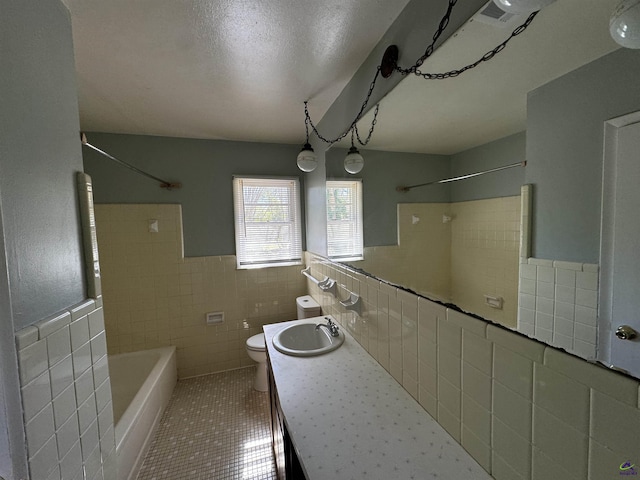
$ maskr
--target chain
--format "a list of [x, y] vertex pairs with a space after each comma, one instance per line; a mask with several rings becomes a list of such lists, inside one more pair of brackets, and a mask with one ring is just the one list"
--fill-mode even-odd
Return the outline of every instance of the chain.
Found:
[[[310, 119], [307, 115], [305, 118], [305, 125], [306, 137], [306, 141], [305, 145], [309, 144], [309, 127]], [[306, 110], [306, 103], [308, 102], [305, 102], [305, 112]]]
[[[374, 89], [375, 85], [380, 74], [381, 67], [378, 66], [374, 77], [369, 87], [369, 89], [365, 99], [357, 115], [348, 128], [339, 136], [332, 140], [327, 139], [320, 134], [310, 116], [308, 109], [308, 101], [304, 101], [305, 111], [305, 122], [308, 121], [317, 137], [325, 143], [333, 144], [341, 140], [347, 136], [352, 129], [356, 128], [356, 125], [363, 115]], [[369, 137], [370, 139], [374, 127], [372, 123], [371, 131]], [[376, 107], [376, 115], [379, 107], [379, 103]]]
[[[526, 21], [522, 24], [515, 28], [509, 37], [493, 49], [487, 52], [478, 60], [459, 69], [456, 69], [441, 73], [425, 73], [420, 71], [418, 67], [433, 53], [433, 43], [428, 47], [426, 52], [418, 61], [415, 65], [407, 69], [397, 66], [395, 70], [406, 76], [412, 73], [429, 80], [436, 79], [443, 79], [456, 77], [465, 72], [476, 67], [482, 63], [490, 60], [504, 49], [510, 40], [524, 32], [532, 22], [538, 12], [537, 11], [530, 14]], [[458, 1], [456, 0], [450, 0], [450, 7], [452, 2]], [[449, 9], [447, 15], [451, 12]], [[441, 21], [441, 26], [444, 24]], [[434, 39], [437, 37], [434, 34]]]
[[[372, 136], [375, 126], [377, 122], [377, 117], [379, 109], [379, 104], [377, 104], [375, 108], [374, 115], [368, 135], [366, 139], [362, 141], [359, 134], [357, 124], [355, 124], [353, 129], [355, 132], [358, 141], [362, 146], [366, 146], [369, 142]], [[352, 146], [353, 144], [353, 138], [352, 140]]]
[[[447, 10], [440, 22], [437, 30], [432, 37], [432, 42], [426, 49], [424, 54], [418, 59], [414, 65], [408, 68], [403, 68], [396, 65], [395, 70], [403, 75], [414, 74], [429, 80], [456, 77], [465, 72], [476, 67], [482, 63], [490, 60], [504, 49], [510, 40], [524, 32], [532, 22], [539, 11], [531, 13], [525, 22], [516, 28], [507, 39], [491, 50], [487, 52], [476, 61], [461, 68], [441, 73], [424, 73], [419, 69], [423, 64], [433, 53], [435, 49], [435, 44], [449, 24], [452, 11], [458, 0], [449, 0]], [[358, 131], [357, 123], [362, 117], [371, 97], [382, 67], [378, 66], [365, 99], [358, 113], [347, 129], [339, 136], [334, 139], [328, 139], [321, 135], [311, 118], [308, 109], [308, 101], [304, 101], [305, 119], [305, 126], [307, 130], [307, 142], [308, 140], [308, 124], [312, 127], [313, 131], [321, 141], [330, 144], [336, 143], [346, 137], [350, 133], [355, 133], [358, 141], [364, 147], [370, 140], [377, 122], [377, 116], [380, 104], [376, 105], [374, 116], [367, 138], [362, 142]]]
[[404, 75], [417, 72], [419, 67], [423, 64], [425, 60], [433, 54], [435, 48], [435, 44], [449, 24], [452, 11], [458, 0], [449, 0], [447, 11], [440, 21], [437, 31], [434, 34], [432, 38], [432, 43], [427, 47], [423, 56], [419, 58], [413, 66], [407, 69], [403, 69], [397, 66], [396, 65], [396, 70], [400, 72]]

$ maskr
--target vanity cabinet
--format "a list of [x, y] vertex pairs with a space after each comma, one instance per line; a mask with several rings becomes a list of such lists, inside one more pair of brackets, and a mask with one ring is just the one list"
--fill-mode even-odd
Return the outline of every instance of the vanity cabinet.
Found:
[[307, 480], [296, 453], [285, 423], [270, 362], [268, 354], [267, 357], [268, 374], [271, 416], [272, 442], [278, 480]]
[[324, 316], [263, 326], [267, 351], [274, 446], [279, 479], [307, 480], [394, 479], [427, 478], [478, 480], [491, 480], [490, 476], [360, 344], [344, 328], [345, 342], [337, 349], [324, 355], [301, 357], [282, 353], [273, 345], [273, 338], [284, 329], [298, 324], [323, 322]]

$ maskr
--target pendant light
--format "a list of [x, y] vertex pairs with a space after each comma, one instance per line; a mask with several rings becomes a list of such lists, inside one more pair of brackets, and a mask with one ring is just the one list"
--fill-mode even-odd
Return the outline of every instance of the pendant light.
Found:
[[613, 39], [621, 46], [632, 49], [640, 49], [640, 0], [623, 0], [618, 5], [612, 14], [610, 20], [610, 33]]
[[362, 156], [357, 149], [354, 144], [354, 131], [355, 127], [353, 127], [351, 133], [351, 146], [348, 153], [345, 158], [344, 163], [344, 167], [347, 172], [351, 174], [356, 174], [360, 172], [363, 168], [364, 164], [364, 160]]
[[[364, 141], [360, 139], [357, 129], [357, 124], [364, 116], [379, 78], [388, 78], [395, 72], [405, 75], [415, 75], [428, 80], [453, 78], [476, 67], [484, 62], [488, 62], [504, 49], [509, 41], [526, 30], [532, 22], [540, 9], [552, 3], [557, 0], [493, 0], [494, 4], [506, 12], [518, 14], [527, 13], [528, 15], [521, 25], [514, 29], [508, 38], [474, 62], [459, 68], [444, 72], [433, 73], [421, 71], [421, 67], [428, 58], [434, 53], [436, 43], [450, 22], [451, 15], [458, 0], [448, 0], [449, 6], [438, 24], [440, 28], [432, 35], [432, 43], [426, 47], [423, 55], [412, 65], [408, 67], [401, 67], [397, 62], [399, 55], [397, 46], [391, 44], [385, 51], [381, 63], [377, 69], [364, 100], [349, 127], [345, 128], [340, 135], [334, 138], [327, 138], [320, 133], [310, 116], [308, 108], [308, 100], [304, 101], [305, 126], [307, 135], [306, 142], [298, 156], [297, 164], [300, 169], [305, 172], [313, 171], [317, 165], [317, 160], [309, 141], [308, 129], [310, 125], [318, 140], [330, 145], [340, 142], [351, 132], [352, 137], [351, 146], [344, 161], [345, 170], [351, 174], [357, 174], [363, 169], [364, 159], [354, 144], [354, 130], [360, 144], [365, 147], [369, 142], [375, 128], [379, 104], [376, 105], [368, 136]], [[637, 4], [640, 0], [629, 0]]]
[[300, 170], [304, 172], [312, 172], [317, 166], [317, 158], [315, 153], [309, 142], [308, 118], [305, 118], [306, 141], [300, 152], [297, 157], [297, 165]]
[[528, 14], [532, 12], [540, 10], [556, 1], [554, 0], [494, 0], [494, 3], [501, 9], [506, 12], [514, 14]]

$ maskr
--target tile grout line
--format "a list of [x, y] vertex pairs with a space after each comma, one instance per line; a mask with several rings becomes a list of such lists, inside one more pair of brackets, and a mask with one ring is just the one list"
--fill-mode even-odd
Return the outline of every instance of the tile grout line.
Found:
[[243, 479], [250, 480], [276, 480], [271, 443], [270, 417], [268, 395], [252, 389], [254, 367], [236, 370], [182, 380], [178, 382], [168, 406], [162, 418], [154, 439], [138, 476], [138, 480], [200, 479], [215, 478], [221, 480]]

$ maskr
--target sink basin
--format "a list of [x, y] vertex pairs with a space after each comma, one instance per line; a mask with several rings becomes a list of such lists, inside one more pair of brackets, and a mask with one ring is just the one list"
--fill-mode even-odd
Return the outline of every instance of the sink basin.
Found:
[[324, 354], [332, 351], [341, 346], [344, 341], [344, 334], [341, 330], [338, 337], [332, 337], [326, 328], [322, 328], [316, 329], [316, 323], [304, 323], [302, 324], [296, 324], [286, 328], [275, 335], [272, 341], [275, 348], [282, 353], [293, 356], [314, 356]]

